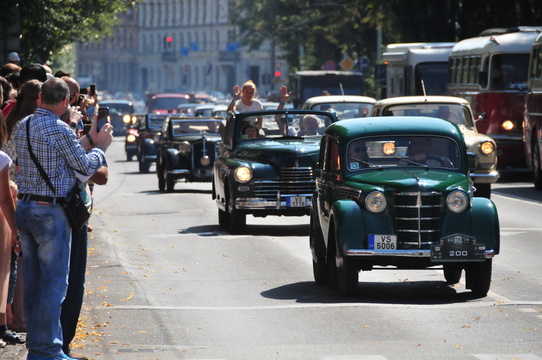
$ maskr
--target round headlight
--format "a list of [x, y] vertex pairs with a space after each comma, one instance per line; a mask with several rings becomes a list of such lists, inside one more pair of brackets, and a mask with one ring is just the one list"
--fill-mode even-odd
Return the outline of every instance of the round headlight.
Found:
[[455, 213], [459, 213], [463, 211], [467, 208], [469, 204], [469, 200], [466, 194], [462, 191], [457, 190], [450, 193], [447, 198], [446, 201], [449, 210]]
[[366, 197], [365, 202], [366, 207], [370, 212], [375, 213], [379, 213], [385, 210], [387, 205], [387, 201], [385, 196], [382, 192], [378, 191], [373, 191], [375, 192], [372, 192]]
[[514, 129], [514, 124], [511, 120], [507, 120], [503, 122], [502, 125], [501, 125], [504, 130], [510, 131]]
[[489, 141], [484, 141], [484, 142], [480, 144], [480, 149], [483, 154], [488, 155], [492, 154], [494, 152], [495, 148], [495, 147], [493, 143]]
[[126, 114], [127, 115], [124, 115], [122, 119], [125, 124], [129, 123], [131, 120], [130, 115]]
[[211, 161], [209, 157], [209, 156], [206, 155], [204, 156], [200, 159], [200, 164], [203, 166], [207, 166], [209, 165]]
[[239, 166], [235, 171], [235, 178], [238, 182], [245, 183], [251, 180], [252, 176], [252, 171], [249, 167], [243, 166]]
[[186, 142], [181, 142], [179, 146], [179, 151], [184, 155], [188, 154], [191, 150], [191, 146], [190, 143], [185, 141]]
[[136, 136], [132, 134], [130, 134], [126, 137], [126, 141], [129, 142], [135, 142], [136, 140]]

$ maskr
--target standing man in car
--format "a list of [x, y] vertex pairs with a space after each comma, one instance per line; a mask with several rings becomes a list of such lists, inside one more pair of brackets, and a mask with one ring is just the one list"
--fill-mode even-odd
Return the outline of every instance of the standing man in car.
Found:
[[[35, 113], [21, 122], [15, 136], [19, 170], [17, 176], [19, 191], [19, 201], [17, 205], [16, 218], [25, 259], [24, 266], [25, 283], [24, 288], [24, 305], [27, 328], [27, 340], [26, 345], [29, 350], [28, 360], [55, 360], [70, 359], [62, 350], [63, 340], [60, 322], [60, 311], [62, 302], [66, 294], [72, 230], [60, 203], [76, 183], [75, 171], [88, 176], [95, 173], [105, 160], [105, 152], [112, 141], [112, 127], [106, 124], [100, 132], [92, 131], [80, 143], [75, 134], [66, 123], [58, 118], [65, 113], [68, 107], [70, 94], [68, 86], [64, 80], [57, 78], [51, 78], [44, 83], [38, 101], [39, 106]], [[38, 161], [50, 180], [55, 190], [50, 189], [30, 156], [29, 145]], [[84, 149], [90, 149], [95, 143], [95, 147], [87, 153]], [[27, 139], [27, 121], [29, 130]]]

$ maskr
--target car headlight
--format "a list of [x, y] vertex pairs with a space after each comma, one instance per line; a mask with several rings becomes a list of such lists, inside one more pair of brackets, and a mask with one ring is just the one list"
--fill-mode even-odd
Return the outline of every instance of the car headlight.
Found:
[[127, 115], [124, 115], [122, 119], [124, 121], [122, 122], [126, 124], [130, 123], [131, 120], [130, 115], [126, 114]]
[[240, 166], [235, 170], [234, 175], [235, 173], [235, 178], [238, 182], [245, 183], [251, 180], [252, 178], [252, 170], [248, 167], [244, 166]]
[[509, 120], [505, 120], [501, 125], [501, 126], [504, 130], [509, 131], [513, 130], [515, 126], [513, 121]]
[[210, 157], [206, 155], [202, 157], [201, 156], [200, 163], [203, 166], [208, 166], [211, 162], [210, 158], [208, 158]]
[[184, 155], [188, 154], [191, 150], [191, 146], [189, 142], [183, 141], [185, 142], [181, 142], [179, 146], [179, 151]]
[[130, 142], [135, 142], [136, 140], [136, 136], [132, 134], [129, 134], [128, 136], [127, 134], [126, 141], [132, 143]]
[[385, 196], [382, 192], [378, 191], [373, 191], [366, 197], [365, 202], [366, 207], [370, 212], [375, 213], [379, 213], [385, 210], [387, 206], [387, 201]]
[[449, 210], [455, 213], [459, 213], [463, 211], [467, 208], [469, 204], [469, 200], [467, 196], [463, 191], [458, 190], [451, 192], [447, 197], [446, 202]]
[[482, 153], [482, 154], [489, 155], [493, 153], [495, 149], [495, 148], [494, 144], [490, 141], [484, 141], [484, 142], [480, 144], [480, 149]]

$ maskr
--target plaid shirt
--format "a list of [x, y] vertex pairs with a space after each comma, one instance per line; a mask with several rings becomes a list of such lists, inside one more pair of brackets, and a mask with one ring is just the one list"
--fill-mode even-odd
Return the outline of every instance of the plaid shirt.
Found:
[[[84, 175], [93, 175], [105, 162], [105, 152], [99, 148], [95, 148], [87, 154], [80, 144], [73, 130], [53, 113], [48, 110], [38, 107], [34, 113], [19, 123], [15, 136], [18, 168], [17, 177], [18, 193], [55, 197], [65, 197], [74, 186], [76, 182], [75, 170]], [[41, 175], [29, 154], [26, 127], [28, 121], [30, 121], [30, 139], [33, 153], [49, 177], [52, 184], [55, 189], [55, 193], [51, 190]]]

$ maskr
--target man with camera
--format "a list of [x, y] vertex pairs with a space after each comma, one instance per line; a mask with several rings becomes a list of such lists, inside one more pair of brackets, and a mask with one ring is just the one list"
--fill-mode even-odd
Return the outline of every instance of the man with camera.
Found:
[[[15, 136], [19, 170], [17, 174], [19, 193], [16, 215], [17, 224], [22, 242], [24, 257], [24, 304], [27, 329], [27, 347], [29, 351], [28, 360], [72, 359], [63, 352], [63, 338], [60, 321], [61, 305], [66, 295], [72, 231], [62, 204], [64, 198], [74, 188], [76, 181], [76, 171], [87, 176], [94, 174], [105, 161], [105, 152], [112, 141], [112, 126], [107, 124], [98, 132], [94, 125], [87, 136], [79, 140], [73, 130], [59, 118], [67, 111], [71, 92], [65, 80], [57, 78], [51, 78], [44, 83], [39, 98], [39, 106], [33, 114], [21, 122]], [[46, 176], [50, 179], [50, 185], [45, 181]], [[86, 149], [91, 149], [87, 154]]]

